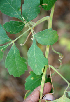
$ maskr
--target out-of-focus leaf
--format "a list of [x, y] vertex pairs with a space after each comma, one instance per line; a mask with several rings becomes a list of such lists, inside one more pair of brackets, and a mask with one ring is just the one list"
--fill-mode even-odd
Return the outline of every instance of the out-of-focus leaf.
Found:
[[57, 99], [51, 102], [70, 102], [70, 99], [68, 98], [64, 95], [63, 96], [58, 99]]

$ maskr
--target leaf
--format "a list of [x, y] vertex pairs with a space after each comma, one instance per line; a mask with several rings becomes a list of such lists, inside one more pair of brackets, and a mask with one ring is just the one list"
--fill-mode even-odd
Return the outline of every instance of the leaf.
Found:
[[0, 0], [0, 8], [1, 12], [11, 17], [15, 17], [21, 19], [21, 11], [20, 13], [21, 0]]
[[40, 12], [40, 6], [39, 8], [40, 2], [40, 0], [24, 0], [24, 4], [22, 6], [22, 14], [26, 21], [28, 21], [32, 20], [37, 17], [37, 16]]
[[70, 64], [64, 64], [64, 66], [63, 64], [59, 70], [59, 71], [69, 82], [70, 78]]
[[25, 60], [22, 56], [21, 58], [20, 55], [19, 51], [15, 45], [15, 44], [11, 47], [10, 51], [9, 51], [5, 61], [5, 67], [9, 69], [8, 70], [9, 74], [14, 76], [15, 77], [20, 77], [20, 75], [24, 74], [24, 73], [27, 69], [27, 64], [26, 66]]
[[35, 74], [40, 75], [42, 73], [42, 69], [43, 69], [45, 65], [48, 65], [48, 59], [45, 58], [42, 51], [41, 50], [36, 44], [36, 42], [34, 38], [32, 46], [30, 47], [28, 53], [27, 52], [28, 58], [28, 65], [31, 67]]
[[[42, 7], [46, 10], [50, 10], [57, 0], [43, 0], [43, 2]], [[47, 4], [47, 5], [46, 6], [46, 4]]]
[[0, 62], [2, 60], [3, 56], [3, 52], [6, 50], [7, 46], [8, 45], [2, 45], [4, 46], [0, 46]]
[[68, 93], [68, 97], [70, 100], [70, 91], [66, 92]]
[[27, 90], [33, 91], [34, 89], [40, 85], [41, 85], [42, 75], [36, 75], [32, 70], [30, 73], [30, 76], [26, 79], [25, 88]]
[[5, 31], [1, 25], [0, 23], [0, 44], [3, 44], [7, 42], [11, 41], [11, 40], [7, 35]]
[[43, 0], [40, 0], [40, 5], [44, 4], [43, 3]]
[[23, 29], [24, 25], [24, 23], [23, 22], [15, 21], [9, 21], [11, 22], [6, 22], [3, 26], [7, 32], [10, 32], [10, 34], [14, 34], [18, 33]]
[[36, 37], [37, 42], [43, 45], [53, 45], [56, 41], [57, 43], [58, 37], [57, 31], [50, 29], [46, 29], [44, 30], [39, 32], [35, 34], [35, 39]]
[[68, 98], [64, 95], [63, 96], [58, 99], [57, 99], [51, 102], [70, 102], [70, 99]]

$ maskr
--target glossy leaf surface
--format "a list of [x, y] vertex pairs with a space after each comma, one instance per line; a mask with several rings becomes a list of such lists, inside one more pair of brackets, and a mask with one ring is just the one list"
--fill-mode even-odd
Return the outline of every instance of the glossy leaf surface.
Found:
[[15, 45], [16, 44], [12, 45], [12, 46], [9, 52], [8, 53], [8, 54], [5, 61], [5, 67], [9, 69], [8, 70], [9, 74], [14, 76], [15, 77], [20, 77], [20, 75], [24, 74], [24, 73], [27, 69], [27, 64], [26, 66], [25, 60], [22, 56], [21, 58], [20, 55], [19, 51]]

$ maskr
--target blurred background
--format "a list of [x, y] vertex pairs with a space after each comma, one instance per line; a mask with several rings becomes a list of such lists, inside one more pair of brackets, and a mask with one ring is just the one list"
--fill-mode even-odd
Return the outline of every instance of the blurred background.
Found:
[[[63, 64], [62, 66], [59, 70], [60, 73], [69, 81], [70, 81], [70, 0], [57, 0], [57, 1], [55, 5], [55, 10], [53, 20], [53, 28], [55, 31], [56, 29], [59, 36], [59, 38], [58, 42], [53, 45], [53, 48], [57, 51], [63, 54], [64, 58], [63, 56], [62, 63]], [[18, 77], [15, 78], [11, 75], [9, 75], [8, 71], [5, 67], [5, 59], [8, 52], [11, 46], [9, 46], [5, 52], [4, 55], [4, 57], [0, 63], [0, 102], [22, 102], [24, 100], [24, 96], [26, 91], [24, 85], [25, 84], [25, 80], [29, 75], [29, 71], [31, 71], [30, 67], [28, 65], [28, 71], [25, 72], [25, 74], [18, 78]], [[67, 86], [66, 82], [56, 73], [52, 76], [52, 78], [54, 89], [54, 93], [55, 99], [60, 97], [62, 96], [64, 91]], [[20, 51], [20, 54], [21, 56], [26, 58], [27, 60], [27, 52], [32, 43], [31, 36], [29, 38], [25, 45], [21, 47], [20, 45], [22, 42], [23, 44], [26, 39], [26, 38], [29, 33], [29, 32], [21, 38], [17, 40], [16, 45]], [[58, 55], [52, 51], [51, 47], [50, 49], [49, 56], [49, 64], [50, 64], [57, 68], [60, 66], [60, 63], [58, 59], [59, 59], [59, 55]], [[13, 18], [6, 15], [0, 12], [0, 24], [2, 24], [2, 25], [6, 22], [10, 21], [11, 20], [18, 20], [15, 18]], [[50, 11], [43, 11], [45, 10], [41, 8], [41, 12], [40, 13], [33, 21], [35, 22], [45, 16], [49, 15], [50, 13]], [[47, 28], [47, 26], [48, 22], [46, 21], [40, 24], [36, 27], [35, 28], [35, 32], [38, 32]], [[10, 38], [13, 39], [14, 39], [26, 30], [28, 28], [24, 28], [21, 32], [17, 34], [13, 34], [7, 33]], [[45, 50], [45, 46], [41, 46], [39, 43], [38, 45], [41, 49], [43, 52], [43, 54]], [[49, 69], [47, 72], [47, 75], [49, 75]], [[22, 4], [24, 1], [25, 0], [22, 0]], [[53, 69], [52, 72], [53, 74]]]

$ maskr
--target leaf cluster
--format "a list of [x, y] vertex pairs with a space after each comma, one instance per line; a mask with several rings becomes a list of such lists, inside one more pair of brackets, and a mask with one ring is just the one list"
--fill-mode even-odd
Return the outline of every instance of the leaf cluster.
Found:
[[[52, 45], [56, 43], [58, 39], [58, 36], [57, 31], [53, 30], [52, 28], [48, 29], [46, 29], [35, 34], [33, 28], [37, 24], [36, 22], [33, 26], [34, 22], [30, 21], [37, 17], [40, 12], [41, 7], [45, 10], [51, 10], [52, 6], [55, 4], [56, 0], [24, 0], [24, 4], [22, 4], [22, 15], [21, 12], [21, 8], [20, 10], [21, 4], [21, 0], [0, 0], [0, 8], [1, 12], [11, 17], [14, 17], [19, 19], [19, 21], [12, 21], [12, 20], [3, 24], [3, 26], [0, 24], [0, 55], [0, 61], [3, 57], [3, 53], [9, 45], [12, 45], [9, 51], [5, 60], [5, 66], [8, 70], [9, 74], [14, 76], [15, 77], [19, 77], [23, 74], [24, 74], [27, 69], [27, 64], [28, 61], [28, 64], [31, 68], [33, 71], [34, 72], [30, 72], [30, 76], [26, 79], [26, 83], [25, 86], [26, 90], [30, 90], [32, 91], [38, 86], [41, 84], [42, 75], [44, 67], [48, 65], [48, 59], [44, 56], [42, 51], [41, 50], [37, 45], [36, 42], [40, 43], [42, 45]], [[23, 57], [20, 56], [20, 53], [18, 49], [15, 44], [15, 41], [25, 34], [25, 33], [30, 30], [31, 30], [33, 38], [33, 42], [27, 53], [28, 58], [27, 62], [26, 61]], [[8, 36], [6, 32], [10, 32], [10, 34], [16, 34], [20, 32], [24, 27], [28, 26], [30, 28], [27, 31], [22, 34], [17, 38], [15, 40], [11, 40]]]

